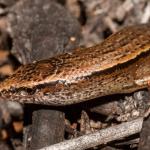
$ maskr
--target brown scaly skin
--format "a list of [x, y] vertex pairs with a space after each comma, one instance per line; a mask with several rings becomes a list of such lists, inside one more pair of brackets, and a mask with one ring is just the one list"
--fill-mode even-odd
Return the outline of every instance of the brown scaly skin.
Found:
[[98, 45], [88, 48], [77, 49], [74, 53], [70, 54], [64, 54], [53, 58], [22, 66], [11, 76], [0, 84], [0, 98], [16, 101], [23, 103], [34, 103], [52, 105], [65, 105], [77, 103], [89, 100], [94, 98], [117, 93], [127, 93], [143, 88], [147, 87], [150, 80], [150, 25], [146, 24], [144, 25], [139, 25], [127, 27], [116, 33], [112, 35], [103, 42]]

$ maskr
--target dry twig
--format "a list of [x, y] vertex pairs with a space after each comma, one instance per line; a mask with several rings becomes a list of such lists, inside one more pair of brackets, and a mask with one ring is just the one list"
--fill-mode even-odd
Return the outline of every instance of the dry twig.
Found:
[[50, 146], [40, 149], [41, 150], [72, 150], [76, 149], [77, 150], [81, 150], [96, 146], [98, 145], [105, 144], [108, 142], [112, 141], [129, 136], [137, 133], [141, 131], [143, 120], [143, 118], [138, 118], [138, 119], [118, 125], [108, 128], [98, 131], [94, 133], [88, 134], [75, 139], [69, 140]]

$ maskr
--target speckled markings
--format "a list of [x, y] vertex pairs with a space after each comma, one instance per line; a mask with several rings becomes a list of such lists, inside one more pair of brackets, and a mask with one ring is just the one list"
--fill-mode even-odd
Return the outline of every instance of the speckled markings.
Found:
[[81, 48], [77, 49], [74, 53], [70, 54], [65, 54], [49, 59], [22, 66], [11, 76], [0, 84], [0, 94], [3, 98], [24, 103], [37, 103], [53, 105], [65, 105], [77, 103], [89, 100], [98, 97], [110, 94], [131, 92], [142, 88], [147, 87], [147, 83], [149, 82], [150, 70], [150, 25], [146, 24], [142, 24], [144, 25], [139, 25], [127, 27], [116, 33], [112, 35], [98, 45], [88, 48]]

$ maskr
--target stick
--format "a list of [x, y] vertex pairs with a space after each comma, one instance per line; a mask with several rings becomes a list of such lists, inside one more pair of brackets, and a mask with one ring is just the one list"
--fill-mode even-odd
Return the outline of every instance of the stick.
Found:
[[122, 138], [135, 134], [141, 131], [143, 120], [143, 118], [138, 118], [138, 119], [128, 122], [120, 124], [120, 125], [113, 126], [105, 129], [103, 129], [94, 133], [89, 134], [79, 137], [78, 138], [69, 140], [56, 144], [40, 149], [41, 150], [82, 150], [93, 147], [98, 145], [105, 144], [108, 142]]

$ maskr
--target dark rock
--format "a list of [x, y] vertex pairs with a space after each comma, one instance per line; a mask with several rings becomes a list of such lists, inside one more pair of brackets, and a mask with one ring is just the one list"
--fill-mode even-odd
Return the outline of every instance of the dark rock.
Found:
[[17, 4], [13, 10], [14, 14], [12, 13], [9, 17], [10, 23], [12, 28], [13, 46], [13, 53], [15, 53], [17, 57], [23, 64], [31, 62], [37, 60], [41, 59], [45, 59], [61, 53], [63, 53], [71, 50], [78, 46], [80, 37], [80, 27], [76, 19], [66, 11], [64, 7], [63, 7], [59, 4], [53, 1], [45, 0], [31, 0], [33, 1], [26, 0], [22, 0]]

